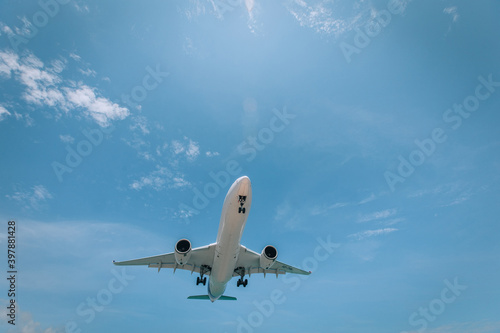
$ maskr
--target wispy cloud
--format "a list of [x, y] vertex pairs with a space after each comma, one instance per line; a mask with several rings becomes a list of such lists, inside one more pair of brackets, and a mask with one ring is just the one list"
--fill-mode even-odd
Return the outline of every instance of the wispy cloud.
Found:
[[434, 188], [418, 190], [409, 194], [408, 198], [418, 198], [427, 196], [431, 196], [435, 198], [434, 200], [437, 204], [437, 205], [442, 207], [458, 205], [463, 203], [467, 201], [476, 193], [473, 193], [480, 190], [473, 191], [471, 185], [460, 181], [456, 181], [458, 182], [444, 184], [434, 187]]
[[86, 76], [90, 76], [95, 77], [97, 73], [95, 73], [97, 72], [93, 70], [89, 68], [85, 70], [81, 69], [78, 69], [78, 71], [82, 74]]
[[69, 80], [65, 80], [59, 73], [63, 67], [62, 62], [54, 66], [54, 61], [51, 67], [46, 67], [42, 61], [31, 53], [21, 57], [11, 51], [0, 51], [0, 77], [7, 79], [13, 78], [22, 84], [24, 90], [22, 97], [27, 103], [39, 106], [46, 106], [61, 111], [65, 114], [71, 114], [67, 111], [81, 110], [83, 114], [93, 119], [101, 126], [108, 126], [111, 121], [125, 119], [129, 114], [129, 110], [117, 104], [102, 96], [98, 89], [87, 85], [81, 82], [76, 82]]
[[218, 152], [207, 151], [206, 153], [205, 151], [205, 155], [208, 157], [213, 157], [218, 156], [221, 154]]
[[74, 138], [70, 135], [69, 134], [67, 135], [59, 135], [60, 140], [64, 143], [72, 143], [74, 142]]
[[449, 203], [442, 205], [445, 206], [453, 206], [458, 205], [465, 202], [470, 199], [471, 195], [472, 195], [470, 191], [465, 191], [461, 193]]
[[327, 213], [328, 211], [339, 208], [344, 207], [349, 205], [349, 203], [342, 202], [339, 202], [329, 205], [318, 206], [314, 206], [311, 211], [311, 215], [315, 216], [319, 215], [323, 215]]
[[328, 0], [289, 0], [286, 5], [288, 10], [301, 26], [313, 29], [316, 33], [332, 34], [336, 37], [355, 28], [367, 22], [370, 17], [372, 10], [371, 4], [364, 1], [348, 2], [343, 8], [339, 3]]
[[446, 14], [451, 15], [453, 22], [457, 22], [459, 19], [458, 9], [456, 6], [452, 6], [444, 9], [443, 12]]
[[70, 57], [74, 60], [76, 61], [80, 61], [81, 59], [81, 58], [78, 54], [74, 53], [70, 53], [69, 56]]
[[10, 116], [11, 114], [6, 108], [0, 105], [0, 121], [4, 120], [7, 116]]
[[369, 230], [368, 230], [349, 235], [348, 237], [354, 238], [358, 240], [361, 240], [367, 238], [386, 234], [391, 233], [398, 230], [399, 229], [393, 228], [381, 228], [383, 229]]
[[395, 209], [387, 209], [385, 210], [379, 211], [364, 215], [358, 218], [357, 222], [361, 223], [368, 222], [375, 220], [378, 220], [387, 218], [393, 216], [398, 211]]
[[28, 190], [21, 189], [17, 190], [14, 194], [10, 195], [6, 195], [7, 198], [16, 201], [22, 205], [26, 209], [32, 209], [37, 210], [41, 209], [48, 200], [52, 198], [52, 194], [42, 185], [37, 185]]
[[135, 116], [137, 117], [133, 117], [132, 120], [133, 124], [130, 127], [131, 130], [140, 130], [140, 132], [144, 135], [146, 135], [150, 133], [150, 130], [149, 130], [147, 118], [143, 116]]
[[175, 140], [173, 140], [170, 146], [173, 153], [176, 155], [184, 154], [187, 158], [189, 161], [193, 161], [199, 156], [200, 152], [200, 148], [197, 142], [194, 141], [184, 136], [183, 141]]
[[140, 179], [134, 181], [130, 184], [130, 188], [136, 190], [140, 190], [146, 188], [151, 188], [158, 191], [168, 188], [180, 188], [185, 187], [191, 185], [188, 181], [184, 179], [184, 176], [180, 174], [175, 174], [170, 170], [164, 167], [158, 166], [157, 165], [156, 170], [152, 171], [149, 175], [141, 177]]
[[276, 222], [280, 223], [280, 225], [290, 230], [298, 230], [301, 226], [301, 220], [298, 210], [294, 209], [288, 200], [286, 200], [276, 207], [276, 212], [274, 218]]
[[85, 113], [92, 117], [100, 126], [108, 126], [111, 120], [120, 120], [126, 118], [129, 114], [129, 110], [114, 103], [103, 97], [96, 95], [97, 89], [81, 84], [80, 84], [75, 88], [71, 88], [65, 87], [64, 89], [66, 97], [65, 106], [72, 109], [77, 108], [83, 109]]
[[375, 193], [374, 195], [373, 192], [370, 196], [360, 201], [359, 204], [364, 204], [372, 201], [376, 199]]

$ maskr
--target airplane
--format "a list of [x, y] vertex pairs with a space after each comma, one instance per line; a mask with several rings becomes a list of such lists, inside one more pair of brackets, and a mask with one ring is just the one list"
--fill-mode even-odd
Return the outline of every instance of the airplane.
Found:
[[181, 239], [174, 245], [174, 252], [143, 258], [118, 262], [112, 261], [116, 265], [146, 265], [151, 268], [158, 268], [158, 273], [163, 268], [174, 268], [174, 274], [177, 268], [201, 274], [196, 281], [197, 285], [201, 284], [206, 285], [207, 279], [204, 275], [209, 275], [208, 295], [189, 296], [188, 299], [209, 299], [212, 303], [217, 300], [236, 300], [236, 297], [223, 295], [230, 280], [238, 275], [237, 286], [247, 287], [248, 281], [244, 276], [258, 273], [278, 275], [289, 273], [307, 275], [312, 273], [283, 263], [277, 260], [278, 251], [273, 245], [266, 245], [260, 254], [251, 250], [240, 244], [241, 239], [251, 206], [252, 196], [252, 189], [250, 180], [246, 175], [237, 179], [230, 188], [225, 198], [222, 211], [216, 242], [208, 245], [192, 249], [189, 239]]

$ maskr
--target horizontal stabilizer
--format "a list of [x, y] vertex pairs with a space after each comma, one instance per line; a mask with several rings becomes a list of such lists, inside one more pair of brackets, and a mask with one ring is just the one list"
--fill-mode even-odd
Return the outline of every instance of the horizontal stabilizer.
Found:
[[228, 296], [224, 296], [224, 295], [220, 297], [219, 300], [237, 300], [237, 298], [236, 297]]
[[[188, 299], [209, 300], [210, 300], [210, 297], [207, 295], [196, 295], [194, 296], [189, 296]], [[226, 296], [222, 295], [224, 296], [219, 296], [221, 297], [217, 299], [219, 300], [237, 300], [237, 298], [236, 297]]]

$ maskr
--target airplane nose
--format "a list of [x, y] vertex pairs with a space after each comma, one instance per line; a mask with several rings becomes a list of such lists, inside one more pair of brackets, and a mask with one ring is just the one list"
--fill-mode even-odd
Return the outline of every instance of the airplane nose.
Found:
[[239, 186], [238, 191], [238, 195], [240, 196], [248, 196], [250, 191], [251, 191], [251, 184], [250, 179], [246, 176], [244, 176], [238, 179]]

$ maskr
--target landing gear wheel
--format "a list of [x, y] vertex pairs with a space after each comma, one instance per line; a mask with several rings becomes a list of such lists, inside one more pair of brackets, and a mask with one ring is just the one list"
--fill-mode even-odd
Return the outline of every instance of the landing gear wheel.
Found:
[[207, 280], [207, 279], [205, 276], [203, 279], [203, 284], [205, 287]]
[[201, 284], [200, 277], [197, 277], [196, 284], [197, 285], [199, 285], [200, 282]]
[[242, 213], [245, 214], [245, 210], [247, 210], [243, 207], [241, 210]]
[[238, 288], [241, 284], [244, 287], [246, 287], [248, 283], [248, 280], [246, 279], [244, 280], [241, 278], [237, 280], [237, 286]]

